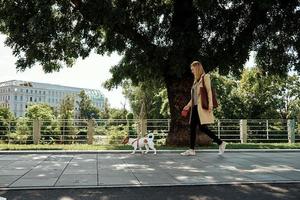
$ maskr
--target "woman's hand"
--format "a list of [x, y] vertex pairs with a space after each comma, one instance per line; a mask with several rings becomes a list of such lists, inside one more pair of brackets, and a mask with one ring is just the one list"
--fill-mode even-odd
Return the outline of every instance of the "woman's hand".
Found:
[[187, 105], [182, 109], [185, 110], [189, 110], [191, 108], [189, 107], [191, 106]]
[[208, 108], [208, 112], [211, 113], [212, 112], [212, 108]]

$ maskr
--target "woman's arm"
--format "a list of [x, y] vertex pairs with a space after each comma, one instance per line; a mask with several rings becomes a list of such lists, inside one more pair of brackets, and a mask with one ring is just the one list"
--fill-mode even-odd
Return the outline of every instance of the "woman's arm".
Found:
[[204, 76], [204, 80], [207, 93], [208, 97], [208, 109], [211, 110], [213, 109], [212, 95], [211, 82], [210, 76], [211, 75], [207, 74]]

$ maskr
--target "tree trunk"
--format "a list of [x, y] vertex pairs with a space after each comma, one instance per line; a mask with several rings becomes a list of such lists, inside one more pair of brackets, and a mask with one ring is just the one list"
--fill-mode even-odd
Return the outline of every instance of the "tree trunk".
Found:
[[[180, 114], [184, 106], [188, 103], [191, 98], [190, 94], [190, 90], [193, 82], [193, 78], [190, 74], [180, 79], [176, 79], [172, 78], [172, 79], [166, 81], [170, 110], [171, 118], [170, 131], [167, 138], [167, 145], [174, 146], [188, 146], [190, 141], [189, 117], [183, 118]], [[200, 133], [198, 130], [196, 144], [206, 145], [211, 144], [211, 140], [206, 134]]]

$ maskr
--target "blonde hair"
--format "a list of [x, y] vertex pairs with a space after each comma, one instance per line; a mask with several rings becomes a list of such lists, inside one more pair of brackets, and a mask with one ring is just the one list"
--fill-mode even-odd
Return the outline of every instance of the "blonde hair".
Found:
[[198, 81], [205, 72], [201, 62], [197, 61], [193, 61], [191, 64], [191, 67], [194, 67], [195, 70], [194, 81]]

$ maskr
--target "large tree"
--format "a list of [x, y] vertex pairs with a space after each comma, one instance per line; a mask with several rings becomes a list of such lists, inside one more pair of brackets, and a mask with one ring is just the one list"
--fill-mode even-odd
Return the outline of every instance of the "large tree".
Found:
[[299, 28], [300, 24], [300, 4], [298, 0], [166, 0], [146, 0], [142, 1], [128, 0], [0, 0], [0, 31], [9, 36], [5, 43], [12, 48], [14, 55], [18, 57], [17, 67], [20, 71], [31, 67], [36, 63], [40, 63], [46, 72], [58, 70], [64, 65], [71, 66], [78, 57], [86, 58], [94, 48], [98, 54], [110, 53], [116, 51], [122, 54], [123, 58], [120, 63], [112, 68], [113, 77], [106, 86], [112, 87], [122, 82], [125, 77], [136, 83], [151, 79], [162, 82], [166, 85], [172, 122], [168, 142], [172, 144], [187, 143], [187, 121], [181, 120], [179, 112], [189, 99], [189, 91], [193, 78], [190, 72], [189, 65], [194, 59], [201, 59], [207, 72], [218, 67], [221, 73], [226, 73], [230, 71], [237, 75], [241, 72], [250, 50], [257, 50], [257, 62], [264, 70], [284, 74], [293, 67], [300, 72], [299, 54], [300, 46]]

